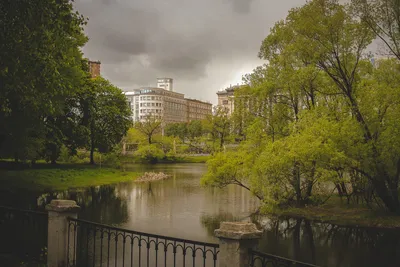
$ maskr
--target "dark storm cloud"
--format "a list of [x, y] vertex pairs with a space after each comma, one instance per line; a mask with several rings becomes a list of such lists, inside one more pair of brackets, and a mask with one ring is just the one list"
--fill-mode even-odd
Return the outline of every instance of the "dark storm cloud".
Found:
[[285, 17], [289, 8], [304, 3], [304, 0], [167, 0], [76, 0], [75, 8], [85, 16], [90, 18], [85, 30], [90, 39], [84, 50], [85, 55], [94, 60], [100, 60], [102, 64], [102, 74], [115, 84], [124, 88], [134, 88], [138, 86], [155, 85], [156, 76], [169, 76], [175, 79], [177, 90], [196, 97], [201, 95], [205, 99], [214, 100], [216, 91], [224, 84], [230, 80], [235, 73], [245, 66], [260, 64], [256, 57], [261, 41], [267, 34], [274, 22]]
[[232, 1], [233, 9], [238, 13], [247, 13], [249, 12], [251, 8], [251, 2], [252, 4], [253, 0], [230, 0]]

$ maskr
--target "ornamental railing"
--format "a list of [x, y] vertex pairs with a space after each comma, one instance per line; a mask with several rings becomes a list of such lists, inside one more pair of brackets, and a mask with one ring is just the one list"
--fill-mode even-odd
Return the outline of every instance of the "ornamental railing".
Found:
[[29, 263], [41, 266], [47, 263], [47, 245], [48, 223], [48, 216], [46, 212], [39, 212], [12, 208], [0, 206], [0, 263], [4, 266], [16, 266], [13, 264]]
[[318, 266], [293, 260], [278, 256], [270, 254], [264, 253], [250, 249], [249, 252], [249, 266], [252, 267], [318, 267]]
[[211, 266], [216, 267], [219, 248], [219, 244], [207, 243], [151, 234], [118, 228], [73, 218], [68, 218], [69, 222], [68, 251], [68, 267], [107, 266], [123, 267], [142, 266], [194, 266]]

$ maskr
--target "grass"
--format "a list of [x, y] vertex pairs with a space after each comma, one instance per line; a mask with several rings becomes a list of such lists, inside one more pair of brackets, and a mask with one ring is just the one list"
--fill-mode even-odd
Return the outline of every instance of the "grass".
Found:
[[378, 209], [371, 209], [362, 204], [351, 204], [349, 205], [345, 204], [345, 200], [341, 201], [339, 197], [334, 196], [326, 203], [319, 206], [311, 206], [300, 208], [291, 208], [280, 210], [276, 210], [270, 213], [278, 216], [299, 217], [311, 220], [349, 226], [349, 225], [369, 227], [392, 228], [400, 228], [400, 216], [395, 215]]
[[140, 176], [140, 173], [123, 171], [117, 169], [107, 168], [100, 168], [97, 166], [93, 166], [82, 164], [62, 164], [54, 166], [47, 164], [38, 164], [31, 168], [24, 167], [19, 169], [15, 168], [6, 168], [2, 167], [0, 170], [0, 185], [7, 185], [7, 188], [17, 188], [31, 190], [63, 190], [71, 188], [75, 188], [93, 186], [129, 181], [133, 180]]

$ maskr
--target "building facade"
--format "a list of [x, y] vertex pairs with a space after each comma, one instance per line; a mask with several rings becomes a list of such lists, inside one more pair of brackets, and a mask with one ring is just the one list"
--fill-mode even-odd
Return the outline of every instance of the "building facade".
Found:
[[229, 116], [230, 115], [234, 112], [234, 91], [241, 87], [238, 85], [235, 86], [231, 86], [223, 90], [217, 92], [218, 100], [218, 106], [223, 107], [227, 110]]
[[194, 99], [190, 99], [186, 98], [187, 104], [187, 121], [189, 122], [195, 120], [202, 120], [206, 119], [208, 115], [212, 115], [212, 104], [210, 103]]
[[173, 91], [173, 79], [169, 78], [157, 78], [157, 88], [161, 88], [166, 90], [169, 91]]
[[91, 75], [92, 78], [95, 78], [101, 75], [100, 74], [101, 69], [100, 71], [101, 62], [99, 61], [90, 61], [89, 59], [89, 71]]
[[173, 91], [173, 80], [169, 78], [159, 78], [156, 85], [164, 87], [145, 87], [124, 92], [132, 112], [132, 118], [134, 122], [146, 120], [150, 116], [157, 119], [163, 120], [164, 123], [169, 123], [188, 122], [195, 119], [202, 119], [206, 117], [206, 115], [212, 113], [212, 104], [210, 103], [192, 99], [186, 99], [183, 94]]

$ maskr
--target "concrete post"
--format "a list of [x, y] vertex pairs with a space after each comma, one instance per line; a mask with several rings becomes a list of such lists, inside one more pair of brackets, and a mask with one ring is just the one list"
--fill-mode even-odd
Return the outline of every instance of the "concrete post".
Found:
[[262, 235], [262, 231], [257, 230], [256, 226], [252, 223], [232, 222], [222, 222], [219, 229], [215, 230], [215, 234], [219, 239], [220, 251], [218, 256], [219, 262], [219, 267], [243, 267], [248, 266], [249, 262], [249, 249], [252, 248], [253, 249], [257, 246], [258, 242]]
[[46, 210], [48, 211], [48, 234], [47, 263], [47, 267], [67, 267], [68, 262], [67, 262], [69, 250], [68, 246], [69, 224], [67, 219], [68, 217], [77, 218], [77, 214], [80, 208], [75, 201], [71, 200], [52, 200], [51, 203], [46, 206]]

